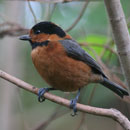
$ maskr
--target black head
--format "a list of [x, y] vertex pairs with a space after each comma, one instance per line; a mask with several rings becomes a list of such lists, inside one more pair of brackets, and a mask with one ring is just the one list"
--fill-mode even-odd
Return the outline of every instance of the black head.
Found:
[[[59, 39], [63, 38], [67, 35], [66, 34], [60, 27], [55, 24], [51, 22], [45, 21], [46, 22], [41, 22], [33, 26], [31, 30], [30, 31], [29, 35], [24, 35], [20, 37], [20, 40], [26, 40], [30, 42], [33, 49], [37, 47], [38, 46], [45, 46], [43, 45], [47, 46], [49, 40], [50, 42], [51, 38], [51, 37], [54, 33], [54, 37], [52, 37], [53, 41]], [[55, 36], [56, 35], [58, 36]]]
[[45, 21], [43, 22], [41, 22], [32, 27], [32, 29], [35, 35], [36, 34], [44, 33], [47, 34], [56, 34], [60, 37], [64, 37], [66, 35], [63, 29], [58, 26], [55, 24], [51, 22]]

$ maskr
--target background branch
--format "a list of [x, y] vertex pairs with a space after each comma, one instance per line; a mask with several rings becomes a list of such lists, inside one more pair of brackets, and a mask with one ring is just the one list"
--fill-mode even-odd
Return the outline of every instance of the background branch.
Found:
[[37, 19], [32, 7], [30, 1], [28, 0], [28, 6], [30, 10], [30, 12], [31, 12], [34, 19], [34, 20], [35, 25], [37, 23]]
[[59, 118], [65, 115], [66, 113], [67, 115], [70, 111], [71, 110], [65, 111], [60, 111], [60, 108], [63, 106], [58, 106], [49, 118], [50, 119], [48, 119], [45, 121], [39, 124], [34, 128], [31, 130], [44, 130], [54, 121], [58, 118]]
[[29, 32], [29, 29], [26, 29], [17, 23], [11, 22], [7, 22], [9, 21], [5, 22], [1, 24], [0, 25], [0, 38], [2, 38], [6, 36], [17, 36], [21, 35], [26, 34]]
[[[106, 109], [93, 107], [77, 103], [77, 110], [82, 112], [91, 114], [95, 115], [108, 117], [114, 119], [112, 120], [116, 120], [121, 126], [127, 130], [130, 130], [130, 121], [121, 113], [117, 110], [115, 109]], [[24, 89], [28, 91], [37, 95], [39, 89], [25, 82], [10, 75], [0, 70], [0, 77], [18, 86], [19, 87]], [[45, 93], [44, 97], [49, 100], [51, 101], [67, 107], [69, 108], [70, 102], [69, 100], [56, 96], [47, 92], [48, 93]]]
[[86, 0], [86, 2], [83, 7], [79, 15], [72, 25], [67, 29], [64, 31], [68, 32], [74, 28], [78, 23], [82, 17], [85, 12], [86, 9], [89, 2], [89, 0]]

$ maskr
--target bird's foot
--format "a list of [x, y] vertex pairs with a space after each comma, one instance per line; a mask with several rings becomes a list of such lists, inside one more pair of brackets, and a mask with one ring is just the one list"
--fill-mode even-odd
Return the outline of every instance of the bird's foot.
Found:
[[77, 110], [76, 106], [80, 93], [80, 89], [79, 89], [77, 94], [75, 98], [71, 100], [70, 104], [70, 108], [74, 110], [73, 111], [74, 113], [70, 115], [73, 116], [77, 115]]
[[73, 113], [70, 115], [73, 116], [77, 115], [77, 108], [76, 107], [77, 101], [76, 97], [75, 99], [72, 99], [70, 103], [70, 108], [73, 109]]
[[38, 92], [38, 101], [41, 102], [45, 101], [45, 99], [44, 94], [49, 91], [50, 88], [40, 88]]
[[38, 92], [38, 101], [41, 102], [45, 101], [45, 99], [44, 94], [49, 91], [52, 90], [57, 90], [54, 88], [40, 88]]

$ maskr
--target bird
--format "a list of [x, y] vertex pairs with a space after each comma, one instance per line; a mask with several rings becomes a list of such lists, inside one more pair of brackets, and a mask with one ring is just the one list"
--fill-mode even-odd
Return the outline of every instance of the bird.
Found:
[[73, 115], [76, 115], [77, 111], [76, 104], [77, 104], [80, 93], [81, 88], [91, 83], [97, 83], [101, 84], [107, 88], [111, 90], [122, 98], [129, 95], [129, 94], [126, 89], [125, 89], [119, 85], [109, 80], [109, 79], [105, 74], [100, 66], [86, 51], [82, 49], [78, 43], [67, 33], [59, 26], [56, 24], [50, 21], [44, 21], [38, 23], [32, 27], [27, 35], [23, 35], [19, 37], [20, 40], [24, 40], [29, 41], [30, 44], [32, 48], [31, 55], [33, 63], [35, 67], [43, 79], [43, 80], [47, 82], [51, 87], [47, 88], [40, 88], [38, 94], [38, 98], [39, 102], [41, 102], [45, 100], [44, 96], [45, 92], [47, 92], [53, 90], [60, 90], [64, 92], [69, 92], [78, 91], [76, 97], [70, 101], [70, 108], [72, 108], [74, 113]]

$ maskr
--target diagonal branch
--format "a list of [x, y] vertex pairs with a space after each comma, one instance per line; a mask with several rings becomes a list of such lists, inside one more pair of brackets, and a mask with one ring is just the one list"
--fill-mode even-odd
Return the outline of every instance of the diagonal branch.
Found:
[[72, 25], [67, 29], [64, 31], [68, 32], [74, 28], [78, 23], [81, 19], [83, 15], [84, 14], [86, 9], [89, 2], [90, 1], [86, 0], [86, 2], [83, 7], [79, 15]]
[[51, 122], [52, 124], [52, 121], [56, 120], [56, 119], [61, 117], [64, 116], [64, 115], [69, 113], [70, 111], [59, 112], [59, 110], [61, 106], [58, 106], [54, 112], [49, 118], [50, 119], [48, 119], [40, 124], [31, 130], [45, 130], [50, 124]]
[[[91, 114], [101, 116], [107, 117], [111, 118], [116, 121], [124, 128], [127, 130], [130, 130], [130, 122], [122, 113], [115, 109], [106, 109], [94, 107], [81, 104], [77, 103], [77, 110], [82, 112]], [[19, 87], [24, 89], [32, 93], [37, 95], [39, 89], [19, 79], [17, 79], [17, 78], [10, 75], [0, 70], [0, 77], [18, 86]], [[66, 99], [62, 98], [58, 96], [56, 96], [47, 92], [44, 95], [45, 98], [51, 101], [61, 105], [65, 106], [69, 108], [70, 104], [70, 101]]]
[[27, 3], [28, 1], [28, 6], [31, 12], [34, 19], [35, 25], [37, 23], [37, 19], [32, 7], [30, 1], [28, 0]]

